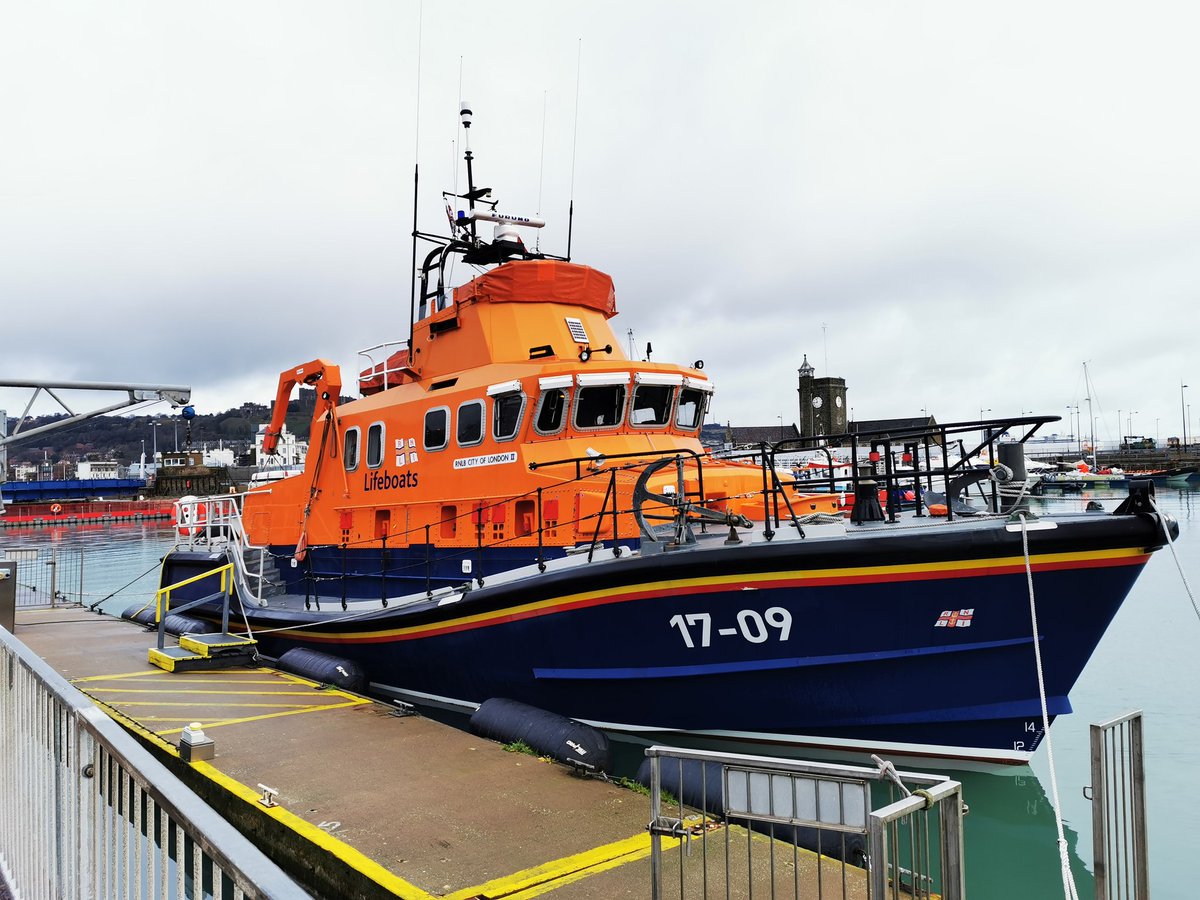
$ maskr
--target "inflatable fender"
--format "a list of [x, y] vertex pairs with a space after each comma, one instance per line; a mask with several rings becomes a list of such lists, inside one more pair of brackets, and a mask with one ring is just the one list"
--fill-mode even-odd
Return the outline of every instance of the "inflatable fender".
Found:
[[129, 607], [121, 614], [121, 618], [130, 621], [152, 628], [155, 624], [154, 620], [155, 610], [153, 605], [147, 606], [143, 604], [136, 604]]
[[314, 681], [357, 693], [362, 693], [365, 689], [367, 682], [365, 671], [359, 664], [343, 658], [298, 646], [287, 651], [277, 660], [276, 667], [284, 671], [304, 677]]
[[[214, 633], [218, 631], [218, 626], [205, 620], [182, 614], [168, 614], [165, 619], [164, 628], [166, 632], [177, 636], [185, 634], [203, 634]], [[151, 625], [153, 628], [153, 610], [151, 610]]]
[[505, 743], [520, 740], [539, 753], [566, 763], [583, 764], [597, 771], [608, 771], [611, 763], [611, 753], [608, 737], [596, 728], [526, 704], [503, 698], [493, 698], [484, 702], [470, 718], [470, 729], [475, 734]]

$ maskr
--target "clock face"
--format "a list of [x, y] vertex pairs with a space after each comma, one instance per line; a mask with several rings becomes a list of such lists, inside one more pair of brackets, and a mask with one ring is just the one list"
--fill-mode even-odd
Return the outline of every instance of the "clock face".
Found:
[[823, 402], [821, 397], [817, 396], [812, 398], [812, 404], [815, 409], [821, 408]]
[[835, 397], [835, 403], [838, 408], [842, 407], [843, 403], [842, 399], [840, 395]]

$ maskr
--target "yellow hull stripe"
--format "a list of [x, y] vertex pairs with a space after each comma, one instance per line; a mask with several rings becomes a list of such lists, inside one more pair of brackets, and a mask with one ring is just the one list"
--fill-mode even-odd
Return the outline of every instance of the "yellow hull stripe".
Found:
[[[804, 583], [833, 579], [868, 580], [892, 577], [927, 575], [931, 573], [968, 574], [1001, 568], [1024, 567], [1024, 556], [882, 566], [783, 571], [753, 576], [744, 575], [706, 576], [641, 584], [618, 589], [604, 589], [568, 595], [426, 625], [350, 633], [322, 631], [307, 628], [297, 632], [281, 631], [286, 635], [311, 637], [315, 639], [366, 641], [415, 635], [431, 631], [454, 630], [509, 618], [522, 618], [534, 613], [558, 607], [564, 608], [606, 598], [611, 602], [619, 602], [620, 598], [701, 588], [743, 587], [780, 582]], [[1147, 553], [1141, 548], [1043, 554], [1030, 558], [1033, 569], [1054, 565], [1126, 560], [1133, 561]]]

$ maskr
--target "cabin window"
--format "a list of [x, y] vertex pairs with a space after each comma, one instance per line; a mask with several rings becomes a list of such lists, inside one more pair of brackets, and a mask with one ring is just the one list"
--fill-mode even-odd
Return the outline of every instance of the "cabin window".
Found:
[[494, 397], [493, 403], [493, 438], [497, 441], [508, 441], [514, 439], [519, 432], [525, 401], [524, 393], [513, 392]]
[[669, 422], [674, 396], [674, 387], [666, 385], [641, 384], [635, 388], [630, 416], [631, 425], [644, 427], [653, 426], [664, 426]]
[[360, 451], [360, 428], [352, 427], [346, 430], [343, 440], [343, 458], [345, 471], [352, 471], [358, 468]]
[[437, 407], [426, 412], [424, 423], [424, 450], [443, 450], [448, 444], [449, 409], [445, 407]]
[[570, 390], [566, 388], [544, 389], [540, 397], [534, 424], [535, 431], [540, 434], [547, 435], [556, 434], [564, 427], [566, 419], [566, 413], [570, 400]]
[[676, 425], [680, 428], [686, 430], [696, 430], [702, 421], [707, 398], [706, 392], [685, 387], [681, 392], [676, 417]]
[[624, 385], [600, 385], [596, 386], [581, 387], [578, 392], [574, 417], [574, 428], [581, 429], [611, 428], [618, 426], [622, 422], [627, 390]]
[[476, 400], [458, 406], [456, 438], [459, 446], [468, 446], [480, 444], [483, 440], [484, 426], [484, 405], [482, 401]]
[[366, 453], [366, 464], [368, 468], [377, 468], [383, 463], [384, 431], [384, 425], [381, 421], [370, 425], [368, 429]]

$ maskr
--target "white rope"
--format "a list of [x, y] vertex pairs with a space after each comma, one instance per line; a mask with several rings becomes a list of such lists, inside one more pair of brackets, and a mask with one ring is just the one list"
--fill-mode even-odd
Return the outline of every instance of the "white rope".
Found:
[[1172, 538], [1166, 516], [1160, 513], [1153, 497], [1150, 497], [1150, 504], [1161, 524], [1169, 548], [1182, 580], [1190, 601], [1198, 619], [1200, 619], [1200, 606], [1187, 578], [1185, 571], [1179, 558]]
[[1046, 743], [1051, 785], [1052, 800], [1056, 823], [1064, 897], [1068, 900], [1078, 900], [1078, 894], [1070, 867], [1068, 847], [1065, 837], [1058, 790], [1041, 655], [1035, 596], [1029, 548], [1026, 515], [1023, 510], [1018, 512], [1021, 522], [1022, 543], [1027, 581], [1036, 667], [1044, 737]]

